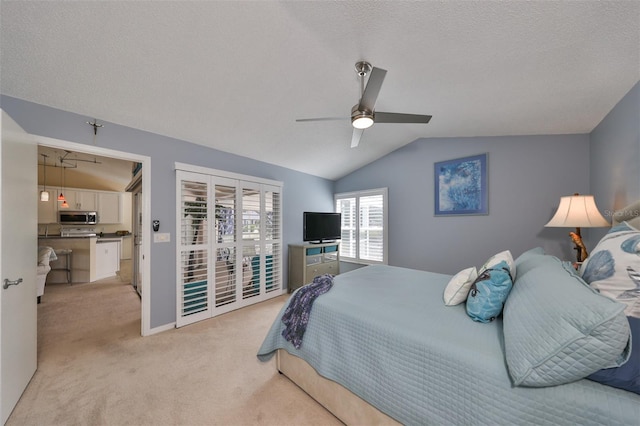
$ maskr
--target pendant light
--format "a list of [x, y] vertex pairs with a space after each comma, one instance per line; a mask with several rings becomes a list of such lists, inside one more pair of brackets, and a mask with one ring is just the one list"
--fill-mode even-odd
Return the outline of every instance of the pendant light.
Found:
[[43, 189], [40, 193], [40, 201], [47, 202], [49, 201], [49, 193], [46, 189], [46, 158], [49, 157], [45, 154], [41, 154], [43, 157]]
[[65, 176], [64, 165], [63, 167], [62, 162], [61, 160], [61, 165], [62, 171], [61, 169], [62, 181], [62, 188], [59, 196], [58, 197], [58, 201], [62, 201], [62, 204], [59, 206], [62, 208], [69, 208], [69, 206], [63, 194], [62, 189], [64, 189], [65, 180]]

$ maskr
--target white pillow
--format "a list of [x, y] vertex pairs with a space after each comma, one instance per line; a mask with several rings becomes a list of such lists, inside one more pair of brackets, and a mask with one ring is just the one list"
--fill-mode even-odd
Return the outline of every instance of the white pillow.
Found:
[[498, 264], [502, 261], [506, 261], [509, 266], [511, 278], [514, 283], [516, 279], [516, 267], [511, 252], [508, 250], [506, 250], [496, 254], [490, 258], [485, 263], [478, 272], [478, 275], [482, 274], [486, 270]]
[[466, 300], [471, 287], [478, 275], [476, 267], [470, 267], [459, 272], [454, 276], [451, 279], [447, 285], [444, 292], [444, 301], [446, 306], [452, 306], [460, 304]]

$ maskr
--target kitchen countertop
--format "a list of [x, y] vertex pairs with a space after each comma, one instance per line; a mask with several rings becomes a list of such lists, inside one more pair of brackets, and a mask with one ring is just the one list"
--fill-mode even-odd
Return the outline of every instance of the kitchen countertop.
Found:
[[77, 238], [75, 239], [96, 238], [98, 241], [103, 240], [119, 240], [122, 238], [132, 237], [132, 233], [122, 236], [118, 235], [115, 233], [105, 233], [101, 236], [83, 236], [63, 237], [59, 234], [51, 234], [47, 236], [43, 235], [38, 235], [38, 239], [72, 239]]
[[59, 234], [51, 234], [47, 236], [43, 235], [38, 235], [38, 239], [81, 239], [94, 238], [98, 238], [95, 236], [81, 236], [67, 237], [63, 237]]

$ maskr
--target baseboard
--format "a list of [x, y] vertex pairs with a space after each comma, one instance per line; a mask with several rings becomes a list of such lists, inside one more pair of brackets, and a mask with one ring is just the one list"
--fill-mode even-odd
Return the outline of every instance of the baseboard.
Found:
[[173, 322], [165, 325], [160, 326], [149, 329], [148, 333], [144, 336], [148, 336], [152, 335], [166, 331], [176, 328], [176, 324], [177, 323]]

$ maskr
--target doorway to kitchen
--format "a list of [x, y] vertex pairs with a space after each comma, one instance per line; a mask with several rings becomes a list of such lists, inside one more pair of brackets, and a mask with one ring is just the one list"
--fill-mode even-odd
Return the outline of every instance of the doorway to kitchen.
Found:
[[[72, 198], [86, 191], [91, 195], [91, 190], [83, 191], [82, 188], [100, 188], [93, 192], [101, 197], [118, 193], [108, 187], [109, 173], [116, 174], [113, 164], [129, 167], [129, 181], [120, 187], [120, 200], [124, 200], [126, 210], [121, 213], [130, 216], [121, 220], [111, 219], [93, 226], [64, 227], [65, 232], [87, 232], [87, 229], [96, 235], [93, 242], [94, 246], [87, 251], [87, 265], [99, 272], [103, 265], [96, 265], [96, 257], [88, 258], [98, 252], [108, 253], [118, 250], [117, 256], [127, 258], [120, 265], [118, 273], [123, 280], [129, 280], [141, 298], [141, 318], [140, 331], [143, 336], [152, 334], [150, 326], [149, 242], [141, 238], [141, 230], [150, 225], [150, 157], [98, 147], [43, 137], [39, 137], [37, 141], [40, 153], [38, 160], [40, 170], [44, 169], [43, 160], [48, 163], [46, 181], [40, 183], [39, 194], [45, 184], [53, 203], [57, 203], [58, 192], [62, 192], [66, 199], [71, 198], [73, 204], [69, 210], [86, 210], [86, 201]], [[99, 274], [89, 271], [82, 271], [72, 281], [90, 282], [99, 279]], [[51, 227], [62, 238], [60, 226], [56, 222], [46, 230], [51, 235]], [[99, 163], [109, 163], [100, 176]], [[126, 244], [115, 245], [114, 241], [126, 241]], [[62, 175], [62, 180], [51, 179], [57, 175]], [[38, 225], [39, 235], [43, 233], [42, 225]], [[91, 172], [80, 173], [81, 167]], [[81, 189], [73, 189], [72, 182]], [[70, 180], [74, 172], [79, 174]], [[41, 157], [42, 152], [50, 157]], [[57, 213], [54, 221], [59, 222]], [[106, 275], [114, 275], [107, 271]], [[104, 215], [110, 214], [105, 210]]]

